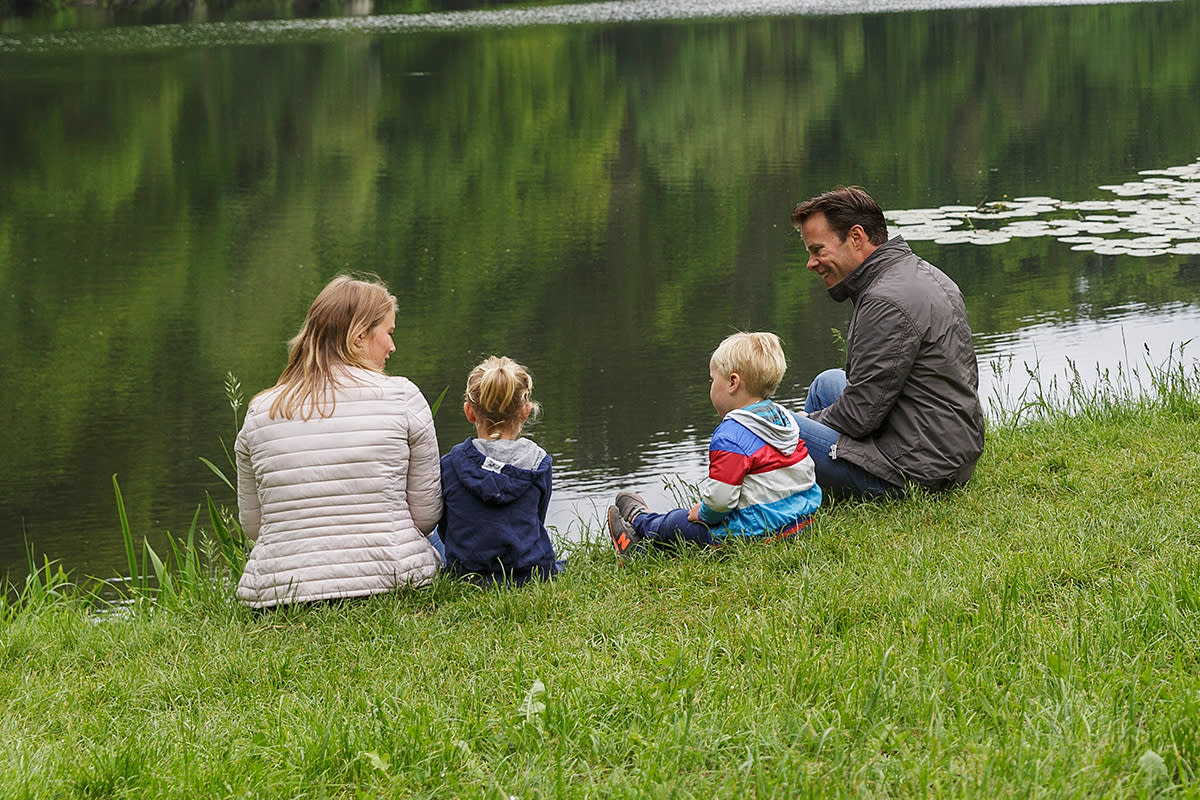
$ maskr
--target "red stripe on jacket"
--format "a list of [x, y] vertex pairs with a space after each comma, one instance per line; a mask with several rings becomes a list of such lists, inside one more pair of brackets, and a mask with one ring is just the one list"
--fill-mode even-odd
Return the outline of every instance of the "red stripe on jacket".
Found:
[[784, 455], [771, 445], [765, 443], [754, 453], [750, 455], [715, 449], [709, 451], [709, 478], [731, 485], [739, 485], [746, 474], [759, 474], [791, 466], [807, 458], [808, 452], [804, 441], [800, 440], [794, 452], [789, 455]]

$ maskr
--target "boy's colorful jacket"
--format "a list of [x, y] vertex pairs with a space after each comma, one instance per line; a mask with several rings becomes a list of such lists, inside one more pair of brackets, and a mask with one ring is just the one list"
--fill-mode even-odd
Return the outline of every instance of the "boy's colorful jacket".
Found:
[[798, 427], [790, 412], [769, 399], [729, 412], [715, 430], [709, 446], [709, 475], [701, 485], [700, 519], [711, 528], [713, 536], [751, 536], [788, 532], [816, 511], [821, 502], [822, 492], [815, 479], [815, 465], [798, 433]]
[[447, 567], [457, 576], [475, 575], [499, 582], [524, 583], [532, 577], [547, 577], [556, 573], [555, 555], [544, 523], [552, 488], [552, 458], [530, 439], [506, 440], [474, 440], [468, 437], [440, 460], [444, 508], [438, 531], [446, 547]]

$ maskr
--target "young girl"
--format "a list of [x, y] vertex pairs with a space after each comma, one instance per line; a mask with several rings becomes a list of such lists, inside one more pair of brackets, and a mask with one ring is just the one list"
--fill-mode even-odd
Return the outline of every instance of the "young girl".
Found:
[[520, 585], [531, 579], [552, 576], [560, 570], [544, 523], [551, 493], [551, 457], [533, 441], [521, 437], [523, 424], [539, 408], [532, 400], [532, 379], [526, 368], [509, 358], [492, 356], [477, 366], [468, 377], [463, 409], [467, 420], [475, 426], [477, 436], [455, 446], [441, 461], [444, 512], [438, 529], [445, 545], [447, 568], [457, 576]]

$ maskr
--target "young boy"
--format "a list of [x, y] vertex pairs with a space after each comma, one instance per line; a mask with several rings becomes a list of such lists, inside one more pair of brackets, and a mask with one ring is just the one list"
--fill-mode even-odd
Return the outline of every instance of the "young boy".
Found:
[[650, 512], [642, 498], [633, 492], [621, 491], [608, 511], [608, 528], [618, 556], [642, 552], [648, 545], [684, 541], [711, 546], [728, 537], [769, 537], [773, 540], [791, 535], [807, 525], [821, 502], [822, 492], [815, 480], [815, 468], [792, 414], [771, 400], [787, 367], [779, 338], [771, 332], [735, 333], [721, 342], [710, 358], [710, 400], [723, 419], [714, 432], [709, 445], [709, 475], [700, 486], [701, 500], [689, 509], [678, 509], [662, 514]]

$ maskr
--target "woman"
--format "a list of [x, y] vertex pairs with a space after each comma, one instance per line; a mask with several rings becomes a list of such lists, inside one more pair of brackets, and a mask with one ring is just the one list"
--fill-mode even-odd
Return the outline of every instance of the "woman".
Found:
[[240, 522], [254, 545], [237, 590], [238, 600], [257, 610], [291, 603], [380, 594], [404, 585], [428, 584], [441, 562], [428, 538], [442, 512], [438, 445], [429, 406], [412, 381], [382, 373], [392, 351], [397, 301], [381, 283], [340, 276], [333, 279], [314, 300], [299, 334], [289, 343], [289, 361], [276, 385], [251, 400], [236, 445]]

